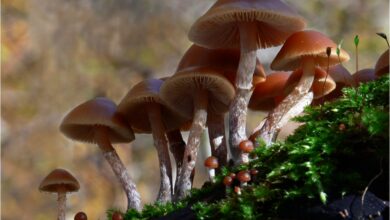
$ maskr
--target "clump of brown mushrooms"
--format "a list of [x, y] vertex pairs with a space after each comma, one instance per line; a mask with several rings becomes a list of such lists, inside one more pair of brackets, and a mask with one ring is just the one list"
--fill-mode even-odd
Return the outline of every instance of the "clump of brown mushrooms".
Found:
[[211, 67], [197, 68], [199, 59], [193, 58], [189, 50], [182, 59], [175, 74], [164, 82], [161, 88], [161, 95], [163, 99], [170, 106], [179, 112], [185, 119], [192, 119], [192, 123], [183, 159], [183, 167], [180, 174], [175, 192], [175, 199], [183, 199], [192, 186], [191, 174], [195, 166], [195, 162], [200, 142], [200, 137], [206, 125], [208, 114], [222, 114], [227, 111], [234, 94], [234, 88], [228, 80], [216, 69]]
[[58, 205], [58, 213], [57, 220], [65, 220], [66, 206], [66, 194], [69, 193], [78, 191], [80, 187], [79, 183], [75, 177], [68, 171], [64, 169], [59, 168], [54, 170], [45, 177], [40, 184], [39, 189], [41, 191], [53, 193], [58, 193], [58, 200], [57, 198]]
[[150, 79], [139, 82], [131, 89], [122, 100], [118, 106], [118, 112], [125, 116], [126, 119], [136, 132], [141, 133], [152, 133], [155, 147], [158, 153], [160, 172], [160, 189], [156, 200], [163, 203], [171, 201], [173, 192], [172, 181], [172, 170], [169, 155], [168, 144], [166, 134], [167, 131], [178, 129], [185, 121], [182, 117], [169, 108], [167, 106], [160, 96], [160, 88], [164, 81], [160, 79]]
[[[302, 106], [310, 104], [312, 100], [312, 96], [309, 92], [314, 80], [315, 66], [325, 67], [328, 65], [332, 66], [349, 59], [349, 55], [344, 50], [340, 49], [340, 53], [339, 57], [333, 49], [328, 57], [327, 52], [327, 47], [334, 48], [338, 46], [323, 34], [316, 31], [299, 31], [288, 37], [288, 38], [272, 63], [271, 68], [275, 70], [289, 71], [302, 68], [303, 73], [298, 83], [292, 92], [274, 109], [269, 113], [266, 121], [260, 131], [260, 136], [265, 142], [268, 147], [275, 138], [278, 129], [279, 129], [283, 126], [281, 121], [287, 122], [292, 115], [292, 117], [298, 114], [300, 109], [304, 110]], [[295, 106], [299, 106], [296, 111], [291, 111]]]
[[191, 28], [189, 34], [189, 39], [195, 43], [208, 48], [240, 48], [240, 59], [235, 82], [236, 90], [236, 94], [229, 110], [229, 141], [232, 153], [235, 161], [241, 161], [241, 156], [238, 147], [241, 141], [247, 139], [246, 134], [246, 121], [247, 107], [252, 90], [252, 74], [254, 71], [256, 63], [256, 56], [258, 48], [265, 48], [282, 44], [287, 37], [294, 32], [301, 30], [305, 27], [305, 20], [300, 16], [286, 4], [279, 0], [264, 0], [260, 1], [242, 0], [218, 0], [203, 16], [199, 18]]
[[115, 174], [127, 196], [127, 205], [128, 209], [133, 208], [137, 210], [141, 210], [141, 199], [135, 184], [128, 173], [126, 168], [120, 159], [117, 153], [111, 143], [124, 143], [134, 141], [134, 135], [132, 130], [121, 115], [116, 112], [117, 108], [115, 103], [106, 98], [96, 98], [83, 103], [76, 107], [66, 115], [61, 124], [60, 127], [61, 132], [71, 139], [84, 142], [97, 144]]

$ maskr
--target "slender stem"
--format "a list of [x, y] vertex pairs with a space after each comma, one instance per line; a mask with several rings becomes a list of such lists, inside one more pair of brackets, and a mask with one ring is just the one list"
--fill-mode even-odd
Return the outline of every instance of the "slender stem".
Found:
[[322, 99], [321, 103], [322, 103], [320, 107], [320, 111], [322, 114], [322, 109], [324, 102], [324, 98], [325, 98], [324, 94], [326, 82], [329, 74], [330, 57], [330, 53], [327, 57], [327, 64], [326, 75], [322, 88], [322, 94], [321, 94], [322, 96], [321, 101]]
[[202, 133], [205, 128], [207, 119], [207, 115], [208, 97], [207, 91], [202, 90], [195, 94], [194, 101], [194, 114], [193, 121], [189, 135], [186, 148], [184, 153], [183, 162], [183, 167], [181, 171], [180, 178], [178, 184], [178, 186], [175, 190], [175, 199], [178, 200], [183, 199], [192, 187], [191, 174], [195, 166], [197, 154], [200, 142], [200, 138]]
[[[224, 115], [214, 115], [211, 117], [209, 117], [208, 124], [208, 130], [211, 149], [212, 155], [216, 157], [218, 160], [220, 166], [219, 167], [225, 166], [227, 162], [227, 151], [225, 134], [225, 130]], [[218, 168], [217, 171], [218, 172], [220, 168]]]
[[181, 133], [179, 129], [178, 129], [168, 132], [167, 131], [167, 136], [170, 150], [174, 157], [176, 164], [176, 176], [175, 187], [176, 189], [176, 185], [178, 182], [179, 176], [182, 168], [184, 153], [185, 148], [186, 144], [183, 139]]
[[65, 220], [66, 218], [65, 214], [66, 212], [66, 193], [65, 191], [62, 191], [58, 192], [58, 200], [57, 198], [58, 206], [58, 220]]
[[167, 139], [165, 135], [165, 128], [162, 121], [161, 114], [160, 105], [155, 103], [150, 103], [147, 107], [149, 117], [149, 121], [151, 125], [153, 138], [154, 140], [154, 144], [158, 153], [159, 162], [160, 170], [160, 188], [157, 199], [158, 202], [165, 203], [171, 201], [172, 195], [173, 194], [172, 187], [172, 170], [169, 155]]
[[242, 141], [247, 139], [246, 132], [246, 123], [247, 107], [252, 91], [252, 75], [253, 75], [256, 63], [257, 41], [257, 28], [255, 23], [245, 22], [239, 23], [239, 26], [241, 51], [239, 64], [236, 77], [236, 94], [231, 104], [231, 107], [229, 113], [229, 142], [233, 158], [236, 162], [240, 161], [241, 153], [239, 149], [239, 143]]
[[119, 157], [115, 150], [112, 146], [109, 139], [108, 134], [108, 128], [103, 126], [97, 126], [95, 132], [95, 138], [97, 143], [99, 147], [102, 151], [105, 158], [110, 165], [113, 171], [121, 185], [126, 194], [127, 198], [127, 203], [128, 201], [127, 208], [129, 209], [133, 208], [139, 211], [141, 210], [141, 198], [136, 188], [135, 184], [128, 173], [126, 168]]
[[[314, 59], [311, 57], [303, 57], [302, 60], [303, 69], [303, 73], [300, 80], [298, 84], [290, 94], [274, 109], [268, 114], [267, 119], [263, 126], [259, 132], [259, 136], [263, 139], [266, 144], [266, 146], [270, 146], [276, 135], [278, 130], [294, 115], [287, 114], [293, 106], [307, 94], [310, 89], [314, 79], [314, 72], [315, 68], [314, 63]], [[295, 110], [293, 114], [296, 114]], [[279, 123], [282, 121], [283, 123]]]

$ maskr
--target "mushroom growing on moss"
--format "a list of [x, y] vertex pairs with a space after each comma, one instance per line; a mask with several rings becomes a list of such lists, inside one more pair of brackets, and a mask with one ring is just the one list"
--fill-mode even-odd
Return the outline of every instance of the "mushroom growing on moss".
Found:
[[[343, 62], [349, 59], [349, 55], [345, 51], [341, 49], [339, 57], [335, 52], [332, 51], [328, 57], [327, 52], [327, 47], [336, 48], [337, 46], [334, 42], [321, 33], [316, 31], [300, 31], [289, 36], [285, 43], [271, 64], [271, 69], [286, 71], [302, 68], [303, 73], [298, 83], [292, 92], [274, 109], [268, 114], [268, 117], [260, 131], [260, 136], [265, 142], [268, 147], [271, 144], [275, 137], [277, 130], [281, 127], [280, 124], [282, 120], [286, 122], [292, 117], [300, 113], [298, 112], [291, 111], [294, 106], [298, 106], [300, 110], [304, 108], [302, 106], [309, 105], [313, 99], [308, 95], [314, 80], [315, 66], [323, 66], [339, 64], [339, 61]], [[296, 104], [300, 102], [302, 104]]]
[[134, 135], [132, 129], [126, 124], [124, 118], [116, 112], [117, 108], [115, 103], [106, 98], [95, 98], [79, 105], [66, 115], [61, 124], [60, 127], [61, 132], [66, 136], [71, 139], [79, 141], [97, 144], [115, 174], [127, 196], [127, 209], [133, 208], [137, 210], [141, 210], [141, 199], [135, 184], [128, 173], [126, 168], [119, 157], [112, 145], [112, 143], [124, 143], [134, 141]]
[[209, 177], [211, 182], [214, 182], [215, 172], [215, 168], [216, 170], [219, 166], [218, 160], [217, 158], [213, 156], [210, 156], [205, 160], [204, 165], [207, 169], [208, 168]]
[[66, 200], [66, 194], [72, 192], [77, 192], [80, 187], [79, 183], [75, 177], [68, 171], [64, 169], [59, 168], [54, 170], [45, 177], [42, 181], [38, 190], [53, 193], [58, 193], [58, 213], [57, 220], [65, 220]]
[[164, 81], [160, 79], [148, 79], [140, 82], [130, 89], [130, 90], [122, 100], [118, 106], [118, 112], [124, 115], [131, 126], [139, 133], [152, 133], [155, 147], [158, 153], [160, 172], [160, 189], [158, 194], [157, 201], [165, 203], [172, 200], [172, 170], [169, 155], [167, 139], [165, 135], [167, 131], [178, 129], [185, 121], [183, 118], [167, 106], [160, 96], [160, 88]]
[[248, 140], [246, 140], [242, 141], [239, 145], [239, 148], [242, 152], [242, 162], [245, 163], [249, 163], [249, 153], [250, 153], [254, 150], [254, 146], [252, 141]]
[[243, 140], [247, 139], [246, 134], [246, 119], [247, 107], [251, 93], [252, 85], [252, 74], [254, 71], [256, 63], [256, 55], [257, 49], [280, 45], [292, 33], [303, 29], [305, 25], [305, 20], [281, 0], [264, 0], [260, 1], [246, 0], [218, 0], [203, 16], [199, 18], [191, 28], [189, 34], [189, 39], [195, 43], [208, 48], [240, 48], [240, 60], [236, 77], [236, 94], [229, 113], [229, 142], [231, 146], [234, 160], [239, 162], [240, 158], [239, 143]]

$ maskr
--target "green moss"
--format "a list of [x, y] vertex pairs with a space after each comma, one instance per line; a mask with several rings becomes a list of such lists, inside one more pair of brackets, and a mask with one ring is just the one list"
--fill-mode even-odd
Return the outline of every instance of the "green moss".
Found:
[[[126, 213], [125, 219], [148, 219], [158, 217], [190, 205], [198, 219], [272, 219], [289, 210], [296, 204], [303, 208], [326, 203], [333, 199], [349, 193], [355, 193], [364, 189], [371, 178], [378, 172], [379, 160], [388, 165], [389, 121], [389, 77], [387, 76], [376, 81], [360, 85], [357, 94], [355, 89], [347, 88], [343, 90], [344, 96], [332, 103], [325, 103], [322, 107], [309, 107], [305, 109], [305, 114], [295, 120], [306, 123], [283, 143], [275, 143], [271, 148], [265, 148], [261, 140], [257, 141], [258, 146], [251, 155], [252, 160], [249, 164], [223, 168], [221, 174], [217, 176], [215, 184], [207, 184], [201, 189], [194, 189], [189, 196], [180, 203], [162, 205], [146, 206], [141, 214], [133, 210]], [[258, 173], [247, 186], [242, 188], [242, 195], [237, 195], [232, 188], [225, 189], [221, 182], [224, 176], [230, 173], [249, 169], [258, 169]], [[238, 186], [238, 181], [232, 184]]]

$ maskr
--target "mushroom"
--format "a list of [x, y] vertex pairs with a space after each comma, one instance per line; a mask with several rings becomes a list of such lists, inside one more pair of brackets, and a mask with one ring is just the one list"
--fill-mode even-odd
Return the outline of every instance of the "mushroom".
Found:
[[240, 183], [241, 188], [242, 186], [246, 186], [247, 185], [247, 181], [248, 183], [251, 179], [251, 176], [249, 172], [250, 171], [244, 170], [242, 171], [241, 171], [237, 174], [237, 178], [240, 182]]
[[286, 71], [302, 68], [303, 73], [297, 85], [291, 93], [274, 109], [268, 114], [268, 117], [260, 131], [260, 136], [265, 142], [268, 147], [275, 138], [275, 135], [280, 126], [281, 121], [287, 122], [292, 117], [296, 115], [306, 105], [310, 104], [312, 100], [309, 91], [313, 83], [315, 70], [315, 66], [327, 66], [329, 62], [330, 67], [339, 63], [339, 59], [342, 62], [348, 60], [349, 56], [345, 51], [341, 49], [339, 57], [333, 50], [328, 57], [326, 48], [330, 47], [337, 48], [336, 44], [321, 33], [316, 31], [301, 31], [293, 34], [288, 38], [271, 65], [271, 69]]
[[190, 177], [195, 164], [201, 133], [205, 128], [208, 114], [222, 114], [227, 111], [230, 103], [234, 95], [234, 88], [230, 82], [220, 74], [217, 68], [209, 67], [199, 67], [195, 61], [200, 59], [187, 59], [191, 55], [186, 52], [180, 63], [175, 74], [164, 82], [161, 88], [161, 97], [173, 108], [180, 112], [182, 116], [188, 119], [192, 119], [192, 123], [183, 159], [183, 167], [179, 176], [178, 185], [175, 190], [175, 196], [179, 199], [183, 198], [191, 188], [192, 183]]
[[234, 192], [238, 195], [241, 195], [241, 188], [239, 186], [235, 186], [234, 188]]
[[207, 169], [208, 167], [209, 177], [211, 182], [214, 182], [215, 172], [215, 168], [216, 170], [219, 166], [218, 160], [217, 158], [213, 156], [210, 156], [205, 160], [204, 165]]
[[123, 220], [124, 219], [122, 214], [118, 212], [114, 212], [112, 216], [112, 220]]
[[257, 49], [280, 45], [291, 34], [304, 28], [305, 24], [304, 19], [300, 16], [286, 4], [279, 0], [264, 0], [260, 1], [246, 0], [218, 0], [207, 12], [194, 23], [189, 32], [189, 39], [195, 43], [204, 47], [211, 48], [240, 48], [240, 59], [235, 82], [236, 84], [236, 94], [229, 111], [229, 142], [231, 146], [234, 160], [239, 162], [240, 158], [240, 152], [237, 147], [241, 141], [247, 139], [246, 134], [246, 121], [247, 107], [252, 90], [252, 76], [256, 63], [256, 57]]
[[61, 124], [60, 127], [61, 132], [66, 136], [71, 139], [83, 142], [93, 143], [97, 144], [106, 160], [107, 160], [126, 194], [128, 203], [127, 206], [128, 209], [133, 208], [137, 210], [141, 210], [141, 200], [135, 184], [128, 173], [126, 168], [120, 159], [117, 153], [111, 143], [124, 143], [134, 141], [134, 135], [132, 130], [125, 122], [123, 117], [116, 112], [116, 104], [107, 98], [95, 98], [79, 105], [66, 115]]
[[182, 168], [184, 153], [185, 148], [186, 144], [183, 139], [180, 129], [176, 129], [166, 133], [169, 145], [169, 148], [175, 160], [176, 166], [176, 181], [178, 180], [178, 176], [180, 173]]
[[233, 182], [233, 178], [230, 176], [225, 176], [223, 180], [223, 184], [228, 188]]
[[254, 150], [254, 146], [252, 141], [248, 140], [246, 140], [242, 141], [239, 145], [239, 148], [242, 152], [242, 162], [245, 163], [249, 163], [249, 153], [250, 153]]
[[378, 77], [389, 73], [389, 49], [387, 49], [379, 58], [376, 63], [375, 68], [375, 75]]
[[169, 155], [167, 139], [165, 135], [166, 132], [171, 130], [178, 129], [185, 121], [182, 117], [167, 106], [160, 96], [160, 87], [164, 81], [160, 79], [150, 79], [139, 82], [131, 89], [121, 101], [118, 107], [118, 111], [122, 114], [137, 133], [152, 133], [155, 147], [158, 153], [160, 172], [160, 189], [156, 200], [163, 203], [171, 201], [173, 189], [172, 184], [172, 170]]
[[365, 68], [367, 69], [362, 69], [352, 75], [353, 78], [356, 84], [370, 82], [368, 81], [372, 81], [376, 79], [375, 70], [370, 68]]
[[253, 92], [249, 102], [248, 108], [252, 110], [259, 111], [269, 111], [276, 107], [277, 103], [276, 97], [283, 95], [283, 90], [287, 81], [289, 77], [290, 73], [288, 72], [278, 71], [280, 72], [273, 72], [267, 76], [266, 81], [256, 84]]
[[58, 193], [58, 215], [57, 220], [65, 220], [66, 200], [66, 193], [77, 192], [80, 187], [79, 183], [75, 177], [68, 171], [64, 169], [59, 168], [54, 170], [45, 177], [42, 181], [38, 190], [53, 193]]
[[88, 219], [86, 213], [85, 213], [81, 211], [79, 212], [75, 215], [74, 220], [87, 220]]
[[312, 105], [318, 105], [322, 104], [326, 101], [331, 101], [335, 99], [340, 97], [342, 94], [342, 89], [345, 87], [351, 87], [355, 86], [355, 83], [353, 78], [351, 74], [345, 67], [340, 64], [330, 67], [328, 72], [330, 77], [331, 77], [336, 84], [336, 88], [328, 94], [323, 97], [323, 99], [317, 99], [313, 100]]

